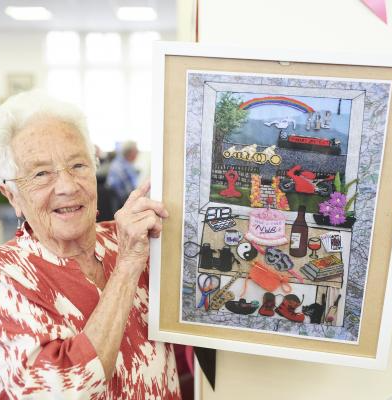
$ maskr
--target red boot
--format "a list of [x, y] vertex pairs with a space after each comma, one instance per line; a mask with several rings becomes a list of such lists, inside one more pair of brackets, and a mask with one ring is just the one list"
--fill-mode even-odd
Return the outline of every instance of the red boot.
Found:
[[302, 304], [297, 296], [293, 294], [290, 294], [285, 296], [281, 304], [275, 310], [278, 314], [293, 322], [303, 322], [306, 316], [302, 313], [296, 313], [295, 310]]
[[270, 292], [266, 292], [263, 296], [263, 303], [258, 312], [260, 315], [267, 316], [273, 316], [275, 312], [274, 313], [275, 303], [275, 296], [274, 294]]

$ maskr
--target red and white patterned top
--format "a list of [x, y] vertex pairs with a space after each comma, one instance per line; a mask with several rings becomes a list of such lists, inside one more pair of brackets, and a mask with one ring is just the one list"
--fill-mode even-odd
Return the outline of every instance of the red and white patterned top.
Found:
[[[70, 259], [57, 257], [30, 236], [31, 229], [26, 223], [23, 236], [0, 246], [0, 399], [51, 399], [91, 399], [176, 400], [181, 399], [173, 349], [171, 345], [149, 341], [147, 337], [148, 303], [148, 268], [141, 275], [117, 359], [115, 372], [111, 380], [106, 384], [102, 365], [91, 343], [82, 331], [85, 324], [98, 302], [101, 292], [81, 271], [77, 263]], [[115, 267], [117, 252], [117, 242], [114, 222], [97, 223], [96, 256], [102, 263], [107, 280]]]

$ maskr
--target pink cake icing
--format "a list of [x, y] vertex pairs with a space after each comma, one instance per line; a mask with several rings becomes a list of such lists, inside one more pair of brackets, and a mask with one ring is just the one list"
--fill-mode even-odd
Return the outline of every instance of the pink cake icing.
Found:
[[250, 212], [249, 219], [249, 226], [248, 231], [245, 235], [246, 239], [261, 245], [272, 246], [276, 246], [285, 244], [288, 242], [285, 234], [285, 219], [284, 215], [281, 211], [267, 208], [260, 208]]

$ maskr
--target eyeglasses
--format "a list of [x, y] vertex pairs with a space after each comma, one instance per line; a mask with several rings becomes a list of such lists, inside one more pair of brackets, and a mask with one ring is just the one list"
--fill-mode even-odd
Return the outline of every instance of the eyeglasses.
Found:
[[87, 164], [81, 163], [77, 163], [70, 165], [63, 168], [52, 170], [54, 169], [41, 170], [33, 174], [28, 176], [11, 179], [4, 179], [2, 183], [11, 182], [21, 182], [30, 183], [36, 186], [42, 187], [47, 186], [53, 183], [57, 178], [60, 172], [67, 171], [69, 175], [75, 179], [82, 179], [92, 175], [93, 170], [92, 166]]

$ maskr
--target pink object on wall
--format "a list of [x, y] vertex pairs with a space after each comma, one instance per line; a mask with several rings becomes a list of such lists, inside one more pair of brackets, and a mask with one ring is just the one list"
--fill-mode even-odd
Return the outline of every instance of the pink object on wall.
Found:
[[361, 0], [369, 9], [383, 21], [387, 24], [387, 20], [386, 7], [385, 0]]

